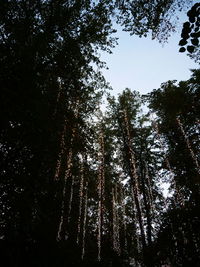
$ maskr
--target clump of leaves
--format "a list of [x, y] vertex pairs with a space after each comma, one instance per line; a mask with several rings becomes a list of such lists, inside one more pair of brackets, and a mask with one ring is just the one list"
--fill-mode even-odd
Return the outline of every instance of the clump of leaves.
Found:
[[183, 24], [183, 27], [181, 35], [182, 39], [180, 40], [179, 44], [181, 47], [179, 50], [179, 52], [185, 52], [186, 50], [190, 53], [193, 53], [196, 47], [198, 47], [199, 43], [200, 31], [200, 3], [196, 3], [188, 12], [187, 14], [188, 18], [188, 21]]

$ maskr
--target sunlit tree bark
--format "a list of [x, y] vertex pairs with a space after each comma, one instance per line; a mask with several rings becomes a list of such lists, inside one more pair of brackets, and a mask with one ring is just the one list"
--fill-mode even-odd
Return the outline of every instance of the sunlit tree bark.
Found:
[[86, 246], [85, 242], [86, 234], [87, 218], [87, 214], [88, 202], [88, 182], [86, 182], [85, 189], [84, 205], [84, 209], [83, 224], [82, 242], [82, 254], [81, 256], [82, 260], [84, 259], [85, 253], [85, 244]]
[[104, 134], [103, 129], [100, 130], [99, 143], [99, 148], [100, 146], [99, 152], [99, 156], [98, 160], [99, 164], [98, 173], [98, 189], [97, 187], [98, 193], [98, 232], [97, 236], [98, 250], [98, 255], [97, 257], [98, 261], [101, 261], [101, 257], [102, 241], [103, 228], [104, 208], [104, 196], [105, 176], [105, 165], [104, 167], [105, 162], [104, 153], [105, 153], [104, 148]]
[[140, 199], [139, 184], [138, 179], [139, 179], [136, 168], [136, 165], [134, 152], [132, 148], [131, 138], [130, 136], [129, 123], [127, 111], [124, 109], [123, 111], [125, 127], [124, 132], [125, 135], [124, 138], [125, 145], [127, 146], [127, 153], [129, 164], [131, 181], [132, 181], [133, 192], [138, 219], [141, 236], [142, 244], [144, 249], [146, 246], [146, 241], [144, 228], [143, 223], [142, 211], [141, 206]]
[[[67, 182], [70, 176], [71, 176], [71, 172], [73, 164], [73, 145], [77, 129], [76, 126], [73, 126], [71, 136], [70, 142], [70, 146], [68, 150], [67, 157], [66, 167], [64, 174], [64, 178], [62, 194], [61, 213], [58, 230], [57, 234], [57, 238], [56, 238], [58, 241], [62, 239], [62, 233], [65, 227], [63, 225], [66, 220], [67, 209], [66, 206], [66, 200], [67, 196], [66, 194], [67, 186]], [[79, 106], [79, 102], [78, 99], [75, 105], [74, 117], [76, 120], [78, 116]], [[66, 234], [64, 233], [63, 233], [64, 235]]]

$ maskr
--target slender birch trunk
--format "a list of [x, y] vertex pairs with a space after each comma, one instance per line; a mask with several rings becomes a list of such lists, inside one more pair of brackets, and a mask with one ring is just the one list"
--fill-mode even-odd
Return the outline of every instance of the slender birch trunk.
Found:
[[125, 198], [125, 197], [122, 185], [120, 185], [120, 203], [122, 211], [122, 221], [123, 225], [124, 239], [124, 251], [127, 252], [127, 232], [126, 217], [126, 206], [124, 202]]
[[143, 223], [142, 211], [141, 207], [140, 198], [139, 185], [137, 172], [136, 168], [136, 164], [135, 157], [132, 147], [130, 132], [129, 127], [129, 122], [127, 112], [124, 108], [123, 114], [124, 113], [125, 133], [125, 140], [124, 140], [126, 143], [128, 151], [128, 157], [129, 161], [130, 173], [133, 189], [133, 194], [135, 202], [136, 210], [137, 210], [137, 214], [139, 225], [141, 236], [142, 244], [144, 250], [146, 246], [146, 244], [145, 233]]
[[[72, 164], [73, 154], [73, 145], [75, 137], [76, 131], [76, 127], [73, 127], [70, 141], [70, 145], [69, 150], [67, 155], [67, 159], [66, 168], [64, 175], [64, 181], [62, 194], [61, 213], [59, 225], [57, 235], [57, 241], [61, 240], [62, 238], [63, 226], [65, 218], [67, 213], [66, 208], [66, 200], [67, 182], [70, 176], [71, 176], [71, 172], [73, 163]], [[79, 101], [77, 101], [76, 104], [74, 114], [74, 115], [77, 120], [78, 115], [78, 111], [79, 109], [78, 104], [79, 106]]]
[[98, 255], [97, 257], [98, 261], [101, 261], [102, 239], [103, 225], [103, 223], [104, 199], [104, 195], [105, 177], [105, 168], [104, 163], [105, 165], [104, 159], [105, 155], [104, 146], [104, 135], [103, 130], [101, 130], [99, 140], [100, 149], [99, 154], [99, 161], [98, 180], [98, 232], [97, 236], [98, 250]]
[[112, 206], [113, 220], [112, 224], [113, 228], [113, 236], [112, 240], [113, 242], [113, 249], [119, 256], [121, 253], [120, 243], [119, 228], [119, 217], [118, 210], [117, 193], [117, 189], [115, 185], [115, 188], [112, 188]]
[[87, 216], [88, 196], [88, 182], [86, 182], [85, 193], [84, 202], [85, 200], [84, 209], [83, 225], [82, 245], [82, 253], [81, 257], [83, 261], [85, 254], [85, 244], [86, 230]]
[[71, 186], [70, 193], [69, 205], [68, 210], [68, 224], [69, 224], [71, 217], [71, 213], [72, 205], [74, 190], [74, 176], [72, 176]]
[[61, 166], [62, 158], [65, 151], [65, 146], [66, 130], [66, 120], [65, 118], [63, 130], [61, 137], [60, 146], [57, 162], [56, 165], [56, 169], [54, 177], [54, 181], [55, 180], [59, 179]]
[[147, 237], [148, 245], [151, 245], [152, 241], [152, 232], [151, 219], [150, 204], [149, 204], [146, 190], [145, 181], [145, 171], [144, 166], [141, 159], [140, 171], [141, 173], [141, 183], [144, 205], [146, 215], [147, 225]]
[[77, 243], [79, 243], [80, 236], [81, 224], [82, 211], [83, 197], [84, 180], [84, 157], [82, 156], [81, 166], [80, 177], [79, 195], [79, 214], [78, 221], [77, 238]]

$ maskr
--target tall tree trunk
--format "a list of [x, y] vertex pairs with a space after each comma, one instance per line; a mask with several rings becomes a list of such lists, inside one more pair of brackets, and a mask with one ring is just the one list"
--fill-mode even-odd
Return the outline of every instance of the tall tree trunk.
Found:
[[[53, 114], [53, 116], [54, 118], [57, 112], [57, 110], [62, 94], [62, 82], [61, 78], [58, 78], [57, 82], [58, 80], [58, 89], [57, 96], [56, 100], [55, 107]], [[63, 97], [62, 98], [63, 100]]]
[[84, 209], [83, 224], [83, 228], [82, 243], [82, 253], [81, 257], [83, 261], [85, 254], [85, 241], [86, 231], [87, 215], [88, 195], [88, 182], [86, 182], [85, 191], [85, 195], [84, 199], [85, 201]]
[[145, 211], [146, 215], [147, 223], [147, 237], [148, 245], [151, 245], [152, 241], [152, 233], [151, 218], [150, 205], [147, 198], [146, 188], [145, 184], [145, 179], [146, 175], [144, 165], [142, 161], [142, 158], [140, 158], [140, 165], [141, 181], [143, 198]]
[[121, 253], [120, 244], [119, 227], [119, 219], [117, 203], [117, 190], [116, 186], [112, 188], [112, 202], [113, 224], [113, 249], [119, 256]]
[[122, 211], [122, 215], [123, 231], [124, 239], [123, 244], [124, 242], [123, 246], [124, 254], [128, 253], [127, 252], [127, 231], [126, 218], [125, 220], [126, 216], [126, 206], [124, 202], [125, 198], [123, 188], [121, 183], [120, 186], [120, 203]]
[[[137, 229], [138, 219], [136, 207], [135, 203], [135, 199], [133, 189], [133, 187], [131, 187], [132, 198], [133, 208], [133, 219], [135, 231], [135, 238], [134, 243], [136, 243], [135, 248], [136, 246], [137, 256], [139, 255], [141, 251], [141, 246], [142, 248], [141, 244], [138, 233], [137, 234]], [[135, 265], [138, 266], [138, 260], [136, 258], [138, 257], [135, 257]], [[132, 239], [134, 239], [133, 236]], [[133, 241], [132, 242], [133, 244]]]
[[[66, 207], [66, 200], [67, 182], [70, 176], [71, 176], [71, 172], [73, 163], [72, 158], [73, 160], [73, 145], [75, 137], [76, 131], [76, 127], [75, 125], [72, 129], [71, 137], [70, 140], [70, 144], [67, 156], [67, 162], [65, 171], [64, 176], [64, 180], [62, 194], [61, 213], [59, 225], [57, 235], [57, 241], [61, 240], [63, 235], [65, 236], [64, 229], [64, 221], [66, 221], [66, 216], [67, 212]], [[77, 100], [75, 104], [75, 108], [74, 115], [76, 119], [78, 118], [79, 104], [79, 100]]]
[[68, 210], [68, 223], [69, 225], [71, 215], [72, 203], [74, 191], [74, 176], [72, 176], [71, 181], [70, 196]]
[[79, 195], [79, 214], [78, 221], [77, 238], [77, 243], [79, 243], [79, 239], [81, 227], [81, 220], [82, 212], [83, 196], [84, 180], [84, 156], [82, 156], [81, 165], [80, 178]]
[[149, 174], [148, 166], [146, 162], [145, 163], [145, 175], [147, 180], [147, 184], [148, 196], [150, 207], [150, 208], [152, 215], [155, 209], [154, 205], [154, 201], [152, 189], [152, 186]]
[[100, 132], [99, 143], [100, 148], [99, 155], [99, 160], [98, 187], [98, 233], [97, 237], [98, 247], [98, 255], [97, 257], [98, 261], [101, 261], [102, 239], [103, 227], [103, 220], [104, 202], [104, 195], [105, 177], [105, 168], [104, 163], [105, 165], [104, 159], [105, 155], [104, 146], [104, 134], [102, 128]]
[[65, 151], [65, 146], [66, 130], [66, 125], [67, 123], [65, 118], [64, 124], [63, 131], [61, 135], [60, 147], [57, 161], [56, 165], [56, 169], [54, 177], [55, 181], [56, 180], [59, 178], [61, 165], [63, 155]]
[[127, 151], [130, 171], [130, 175], [132, 183], [133, 188], [133, 192], [137, 214], [140, 229], [142, 244], [144, 250], [146, 248], [146, 244], [145, 233], [143, 223], [142, 211], [140, 202], [139, 197], [140, 199], [139, 185], [137, 172], [136, 167], [135, 156], [132, 147], [130, 132], [129, 127], [129, 121], [127, 113], [128, 112], [124, 109], [123, 113], [124, 113], [125, 133], [124, 137], [125, 147], [127, 146], [128, 152]]

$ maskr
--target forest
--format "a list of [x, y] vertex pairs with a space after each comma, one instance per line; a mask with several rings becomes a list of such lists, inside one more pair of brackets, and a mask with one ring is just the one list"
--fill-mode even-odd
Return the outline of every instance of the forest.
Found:
[[[179, 0], [1, 0], [0, 7], [0, 179], [0, 263], [1, 267], [71, 267], [75, 266], [86, 267], [200, 267], [200, 69], [191, 70], [191, 77], [183, 81], [163, 81], [160, 87], [145, 95], [132, 89], [126, 88], [117, 96], [113, 96], [108, 83], [101, 72], [107, 63], [101, 61], [100, 52], [112, 53], [112, 49], [117, 45], [117, 40], [113, 35], [116, 31], [114, 25], [118, 24], [128, 33], [142, 37], [150, 36], [160, 42], [167, 42], [169, 37], [176, 29], [175, 12], [184, 11], [188, 19], [183, 25], [177, 51], [185, 53], [196, 62], [200, 62], [199, 42], [200, 32], [200, 1]], [[163, 186], [168, 188], [168, 194], [163, 194]], [[106, 107], [102, 108], [103, 99], [106, 99]]]

